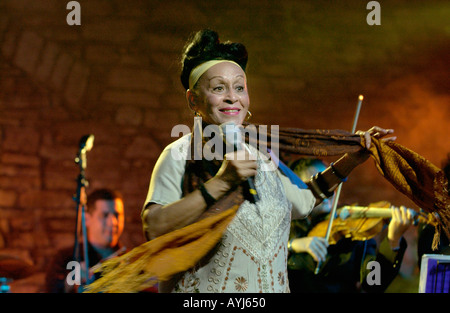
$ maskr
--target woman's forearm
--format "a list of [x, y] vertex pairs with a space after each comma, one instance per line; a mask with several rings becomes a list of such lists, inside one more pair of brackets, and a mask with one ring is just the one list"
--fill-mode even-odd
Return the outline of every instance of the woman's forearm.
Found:
[[[152, 204], [145, 208], [142, 219], [144, 231], [148, 239], [152, 239], [174, 230], [179, 229], [196, 221], [207, 208], [206, 202], [200, 190], [195, 190], [181, 199], [172, 203], [166, 205]], [[204, 183], [206, 191], [216, 200], [220, 199], [231, 187], [225, 182], [217, 177], [215, 177]]]
[[320, 183], [317, 175], [308, 182], [307, 183], [316, 198], [316, 205], [320, 204], [326, 197], [330, 197], [334, 191], [343, 180], [345, 178], [349, 175], [354, 168], [363, 163], [367, 160], [369, 154], [362, 152], [355, 153], [349, 154], [348, 153], [343, 156], [332, 165], [319, 174], [321, 179]]

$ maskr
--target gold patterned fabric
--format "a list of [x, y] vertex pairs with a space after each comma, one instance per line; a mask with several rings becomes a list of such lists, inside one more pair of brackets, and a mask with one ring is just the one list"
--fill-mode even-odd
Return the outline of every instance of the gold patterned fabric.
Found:
[[437, 214], [438, 223], [433, 242], [433, 249], [437, 248], [441, 231], [443, 230], [449, 239], [450, 237], [450, 201], [448, 185], [448, 178], [445, 176], [444, 171], [433, 164], [423, 157], [413, 151], [394, 142], [388, 142], [384, 143], [376, 139], [372, 138], [373, 143], [370, 149], [371, 155], [375, 161], [376, 166], [380, 173], [399, 191], [410, 198], [411, 200], [426, 212]]

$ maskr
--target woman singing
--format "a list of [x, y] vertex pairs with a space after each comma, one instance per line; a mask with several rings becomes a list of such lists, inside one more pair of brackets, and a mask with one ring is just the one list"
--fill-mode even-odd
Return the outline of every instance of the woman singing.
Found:
[[[228, 153], [216, 168], [210, 167], [209, 176], [202, 174], [208, 169], [192, 167], [200, 178], [197, 188], [188, 192], [183, 187], [186, 182], [187, 163], [192, 135], [185, 135], [166, 147], [156, 163], [151, 179], [148, 194], [142, 214], [144, 230], [149, 240], [196, 222], [206, 210], [248, 180], [253, 179], [260, 199], [256, 203], [246, 200], [242, 202], [234, 218], [225, 231], [220, 241], [197, 265], [165, 282], [159, 284], [160, 292], [290, 292], [287, 277], [287, 247], [291, 219], [307, 216], [314, 207], [330, 196], [341, 181], [357, 166], [366, 161], [369, 155], [366, 149], [370, 146], [370, 135], [380, 139], [394, 131], [373, 127], [368, 131], [359, 133], [364, 135], [366, 150], [346, 154], [308, 183], [309, 189], [300, 189], [278, 170], [267, 170], [272, 164], [266, 163], [263, 152], [246, 143], [244, 149]], [[237, 125], [242, 125], [249, 114], [250, 101], [247, 86], [246, 66], [248, 57], [246, 47], [240, 43], [220, 42], [216, 31], [204, 30], [193, 35], [184, 48], [182, 60], [181, 82], [186, 91], [186, 99], [194, 114], [202, 119], [202, 127], [232, 122]]]

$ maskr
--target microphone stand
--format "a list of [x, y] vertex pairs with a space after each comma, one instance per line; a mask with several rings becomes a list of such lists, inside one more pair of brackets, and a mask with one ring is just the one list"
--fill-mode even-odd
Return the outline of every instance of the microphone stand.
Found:
[[86, 268], [85, 275], [85, 280], [86, 284], [90, 284], [89, 269], [89, 262], [88, 247], [85, 215], [86, 201], [87, 203], [86, 187], [88, 187], [88, 182], [85, 175], [87, 164], [86, 152], [91, 150], [93, 145], [94, 135], [86, 135], [81, 138], [79, 151], [75, 159], [75, 163], [79, 165], [80, 172], [77, 178], [77, 187], [76, 194], [73, 199], [76, 203], [76, 217], [75, 238], [73, 255], [73, 259], [79, 263], [80, 263], [80, 239], [79, 241], [80, 227], [83, 243], [83, 255]]

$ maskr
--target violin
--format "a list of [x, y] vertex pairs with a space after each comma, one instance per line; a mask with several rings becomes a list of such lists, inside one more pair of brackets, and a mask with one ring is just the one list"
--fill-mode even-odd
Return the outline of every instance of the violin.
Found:
[[[328, 241], [330, 245], [336, 244], [336, 243], [343, 238], [350, 238], [355, 241], [365, 241], [374, 237], [383, 230], [386, 219], [392, 218], [392, 211], [389, 204], [385, 205], [389, 207], [344, 206], [338, 210], [338, 216], [334, 218]], [[430, 224], [436, 227], [439, 217], [436, 212], [435, 214], [419, 212], [414, 211], [413, 220], [414, 218], [413, 224], [416, 225], [420, 222]], [[318, 224], [307, 234], [310, 236], [325, 237], [329, 223], [328, 219], [326, 219]]]

